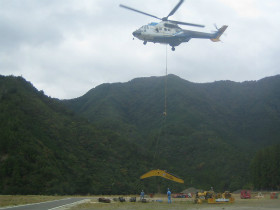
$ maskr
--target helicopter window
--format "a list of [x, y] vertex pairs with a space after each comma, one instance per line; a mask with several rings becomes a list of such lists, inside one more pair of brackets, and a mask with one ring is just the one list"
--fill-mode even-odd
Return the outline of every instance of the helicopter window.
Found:
[[172, 24], [165, 23], [164, 26], [170, 28], [175, 28], [180, 29], [180, 27], [176, 25]]

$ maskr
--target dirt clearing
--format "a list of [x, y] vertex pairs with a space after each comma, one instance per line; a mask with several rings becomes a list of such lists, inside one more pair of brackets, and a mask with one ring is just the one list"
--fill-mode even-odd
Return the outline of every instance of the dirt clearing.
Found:
[[[112, 203], [99, 203], [97, 198], [92, 198], [89, 202], [81, 204], [71, 208], [70, 210], [97, 210], [95, 209], [114, 210], [172, 210], [191, 209], [198, 210], [200, 209], [205, 210], [237, 210], [235, 209], [242, 210], [280, 210], [280, 199], [273, 199], [275, 200], [270, 199], [268, 195], [261, 199], [240, 199], [239, 195], [235, 195], [235, 202], [232, 204], [206, 204], [208, 203], [200, 204], [194, 204], [192, 199], [180, 198], [181, 199], [172, 198], [172, 204], [168, 204], [166, 197], [159, 197], [151, 199], [147, 199], [150, 201], [148, 203], [144, 203], [138, 202], [139, 198], [137, 196], [137, 202], [127, 202], [129, 199], [129, 197], [126, 197], [126, 202], [121, 203], [112, 201]], [[107, 197], [111, 199], [113, 197]]]

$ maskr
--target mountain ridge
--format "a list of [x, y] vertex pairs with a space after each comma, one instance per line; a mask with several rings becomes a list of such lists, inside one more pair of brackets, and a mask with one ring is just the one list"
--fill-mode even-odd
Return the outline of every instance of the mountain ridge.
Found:
[[[102, 194], [119, 194], [126, 188], [126, 193], [133, 193], [141, 187], [137, 175], [147, 170], [147, 163], [149, 158], [149, 154], [128, 141], [123, 137], [116, 133], [103, 129], [98, 129], [89, 123], [84, 119], [76, 116], [62, 104], [59, 100], [46, 97], [43, 93], [36, 90], [31, 83], [27, 82], [22, 77], [15, 77], [11, 76], [7, 77], [0, 76], [0, 194]], [[130, 162], [126, 162], [127, 158], [137, 163], [137, 168]], [[137, 160], [138, 156], [142, 156], [142, 161]], [[130, 167], [132, 171], [127, 172]]]
[[[158, 165], [183, 176], [188, 181], [200, 186], [199, 180], [208, 180], [219, 188], [240, 188], [246, 183], [250, 182], [249, 167], [251, 159], [255, 152], [264, 147], [278, 143], [280, 138], [280, 106], [280, 76], [269, 77], [256, 81], [235, 82], [229, 81], [219, 81], [211, 83], [193, 83], [182, 79], [175, 75], [168, 75], [167, 78], [161, 77], [138, 78], [125, 83], [109, 84], [99, 86], [89, 91], [83, 96], [77, 99], [65, 102], [74, 112], [88, 119], [95, 124], [103, 124], [99, 119], [105, 120], [107, 125], [110, 129], [124, 133], [132, 141], [142, 145], [150, 150], [158, 151], [160, 159], [165, 157], [166, 165]], [[165, 83], [166, 81], [167, 117], [163, 116], [165, 100]], [[230, 159], [234, 156], [234, 163], [230, 164], [222, 159]], [[183, 159], [193, 160], [192, 164], [186, 164]], [[210, 162], [211, 156], [215, 156], [216, 164]], [[74, 106], [79, 107], [79, 102], [82, 108], [74, 110]], [[228, 167], [214, 166], [228, 164]], [[214, 173], [209, 177], [211, 168]], [[204, 185], [211, 186], [205, 181]], [[180, 171], [180, 167], [187, 168]], [[197, 176], [197, 169], [201, 175]], [[231, 177], [226, 181], [224, 177]], [[224, 181], [219, 182], [216, 178]]]
[[[137, 78], [125, 83], [102, 84], [92, 89], [81, 97], [69, 100], [53, 99], [44, 95], [43, 91], [36, 90], [32, 84], [19, 77], [8, 77], [0, 76], [0, 116], [1, 122], [0, 131], [0, 193], [43, 194], [112, 194], [137, 193], [142, 189], [148, 192], [154, 192], [157, 187], [153, 179], [140, 181], [138, 177], [149, 170], [159, 168], [174, 173], [185, 180], [184, 186], [161, 180], [162, 190], [169, 186], [178, 191], [190, 186], [207, 189], [213, 186], [218, 190], [235, 190], [253, 184], [250, 175], [250, 163], [255, 154], [264, 147], [280, 144], [280, 75], [256, 81], [243, 82], [221, 81], [200, 84], [187, 81], [173, 75], [166, 77]], [[167, 116], [163, 115], [165, 96], [165, 81], [167, 81]]]
[[[253, 103], [261, 103], [261, 97], [268, 98], [272, 94], [280, 95], [279, 91], [277, 92], [279, 85], [279, 75], [267, 78], [257, 81], [248, 81], [240, 83], [229, 81], [220, 81], [212, 83], [204, 83], [200, 84], [194, 83], [181, 79], [178, 76], [172, 75], [167, 76], [167, 106], [168, 118], [171, 122], [174, 117], [174, 109], [181, 109], [180, 113], [187, 113], [193, 115], [190, 110], [200, 108], [200, 112], [208, 112], [203, 114], [215, 116], [223, 115], [230, 116], [229, 110], [233, 109], [237, 112], [238, 116], [231, 116], [231, 118], [237, 118], [245, 114], [249, 115], [251, 107], [255, 107]], [[112, 85], [105, 84], [106, 88], [102, 85], [92, 89], [78, 99], [70, 100], [71, 105], [68, 106], [91, 121], [91, 116], [87, 108], [91, 109], [91, 113], [97, 111], [92, 109], [93, 105], [98, 103], [102, 111], [102, 107], [111, 100], [113, 108], [119, 115], [112, 118], [119, 119], [125, 123], [136, 125], [147, 124], [143, 122], [134, 123], [128, 118], [139, 119], [135, 114], [140, 109], [141, 116], [147, 112], [154, 118], [159, 118], [164, 111], [164, 99], [165, 77], [151, 77], [146, 80], [146, 78], [140, 78], [132, 80], [126, 83], [110, 84]], [[267, 85], [265, 81], [272, 79], [276, 81], [276, 87], [271, 87], [271, 84]], [[98, 114], [106, 118], [110, 115], [107, 109]], [[74, 108], [75, 104], [79, 104], [79, 100], [83, 100], [83, 104], [78, 110]], [[148, 110], [155, 106], [155, 114]], [[236, 99], [241, 100], [243, 104], [237, 104]], [[279, 112], [279, 107], [275, 101], [275, 107]], [[264, 85], [268, 86], [266, 91], [264, 91]], [[183, 109], [184, 106], [188, 106], [188, 110]], [[181, 98], [186, 99], [182, 103]], [[102, 92], [105, 88], [107, 92]], [[155, 87], [157, 90], [151, 89]], [[99, 103], [100, 99], [103, 103]], [[153, 98], [158, 99], [153, 101]], [[181, 104], [180, 107], [176, 105]], [[255, 89], [258, 89], [256, 93]], [[249, 104], [248, 100], [251, 100]], [[124, 104], [127, 104], [126, 108]]]

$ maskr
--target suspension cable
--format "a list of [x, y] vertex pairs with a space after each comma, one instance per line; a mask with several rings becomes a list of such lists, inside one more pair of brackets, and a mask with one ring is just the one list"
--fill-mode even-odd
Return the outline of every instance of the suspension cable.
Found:
[[166, 53], [165, 58], [166, 56], [165, 69], [165, 73], [164, 90], [164, 110], [163, 114], [162, 125], [160, 127], [158, 135], [156, 140], [155, 151], [152, 164], [152, 167], [154, 167], [154, 165], [156, 157], [159, 153], [159, 143], [160, 135], [161, 137], [163, 131], [164, 135], [164, 140], [166, 140], [166, 126], [167, 108], [167, 78], [168, 70], [167, 72], [168, 62], [167, 55], [168, 49], [166, 44]]
[[165, 71], [166, 69], [165, 74], [165, 106], [164, 113], [165, 117], [167, 114], [167, 63], [168, 65], [167, 60], [168, 62], [167, 58], [167, 54], [168, 50], [167, 49], [167, 44], [166, 46], [166, 67]]

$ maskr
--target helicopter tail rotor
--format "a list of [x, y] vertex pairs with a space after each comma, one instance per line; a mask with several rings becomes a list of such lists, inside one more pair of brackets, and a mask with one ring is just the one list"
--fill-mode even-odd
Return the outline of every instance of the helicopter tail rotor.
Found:
[[223, 26], [219, 29], [218, 30], [214, 35], [215, 35], [215, 37], [211, 39], [211, 41], [216, 42], [220, 41], [220, 38], [225, 31], [228, 27], [229, 26], [225, 25]]
[[214, 25], [214, 26], [217, 30], [218, 32], [219, 28], [217, 26], [216, 22]]

